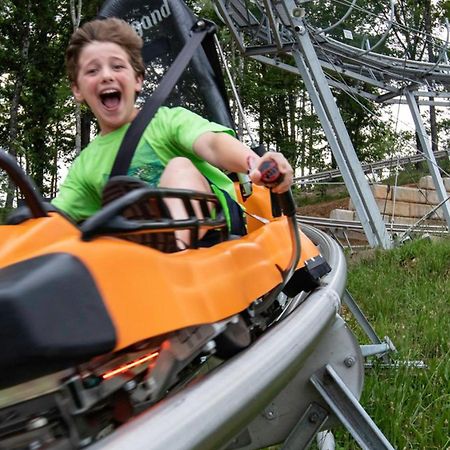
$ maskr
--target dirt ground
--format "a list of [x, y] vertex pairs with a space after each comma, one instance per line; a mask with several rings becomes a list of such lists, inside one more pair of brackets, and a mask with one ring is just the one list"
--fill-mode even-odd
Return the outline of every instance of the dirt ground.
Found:
[[[301, 206], [297, 208], [297, 213], [303, 216], [313, 217], [330, 218], [330, 212], [335, 209], [348, 209], [349, 198], [341, 198], [343, 199], [334, 200], [311, 205]], [[356, 251], [356, 247], [364, 247], [368, 244], [363, 234], [355, 232], [348, 232], [345, 237], [339, 230], [331, 235], [336, 239], [338, 239], [345, 248], [350, 244], [355, 247], [347, 254], [350, 261], [354, 258], [355, 262], [359, 260], [359, 256], [352, 256], [362, 252], [362, 258], [366, 257], [365, 251], [361, 250]], [[372, 256], [370, 251], [367, 257]]]
[[300, 215], [307, 216], [318, 217], [329, 218], [331, 211], [335, 209], [348, 209], [349, 198], [344, 198], [342, 199], [334, 200], [317, 204], [302, 206], [300, 204], [297, 210]]

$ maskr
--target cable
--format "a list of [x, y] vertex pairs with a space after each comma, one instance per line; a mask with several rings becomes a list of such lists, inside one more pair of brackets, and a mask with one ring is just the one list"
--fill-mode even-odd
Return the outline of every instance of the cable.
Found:
[[247, 122], [245, 113], [237, 91], [237, 89], [232, 77], [231, 73], [228, 67], [227, 61], [219, 41], [216, 35], [214, 35], [214, 41], [218, 50], [221, 59], [230, 84], [233, 95], [239, 111], [239, 113], [245, 127], [248, 136], [251, 142], [252, 146], [255, 146], [256, 144], [255, 140], [254, 140], [249, 126]]
[[[440, 41], [445, 42], [442, 38], [433, 35], [421, 30], [416, 29], [412, 27], [406, 26], [394, 20], [393, 25], [398, 28], [406, 31], [410, 31], [417, 35], [419, 35], [425, 38], [429, 38], [436, 41]], [[355, 5], [353, 9], [361, 12], [378, 20], [384, 21], [386, 18], [374, 13], [367, 9], [361, 6]], [[346, 6], [351, 7], [351, 2], [347, 0], [331, 0], [332, 2]]]
[[[449, 176], [447, 172], [442, 168], [434, 161], [429, 158], [423, 151], [416, 149], [416, 153], [420, 153], [428, 162], [432, 164], [442, 173]], [[360, 105], [364, 110], [369, 113], [370, 120], [372, 120], [373, 112], [348, 91], [344, 91], [347, 95]], [[391, 229], [393, 225], [395, 206], [395, 198], [393, 201], [393, 210], [391, 216]], [[397, 187], [398, 177], [398, 165], [397, 163], [394, 187]], [[427, 213], [421, 220], [417, 222], [418, 226], [420, 223], [431, 215], [431, 213]], [[444, 201], [439, 204], [437, 208], [433, 208], [432, 211], [434, 211], [440, 207], [446, 201]], [[340, 76], [342, 82], [348, 87], [349, 87], [344, 78]], [[415, 229], [415, 226], [412, 226], [411, 229]], [[329, 79], [332, 76], [328, 74]], [[332, 61], [329, 63], [333, 65]], [[386, 207], [386, 200], [385, 202], [385, 209]]]
[[[368, 113], [370, 118], [375, 114], [361, 102], [353, 95], [348, 91], [343, 91], [351, 98], [363, 109]], [[338, 73], [340, 78], [333, 78], [329, 73], [325, 74], [327, 78], [334, 79], [335, 81], [339, 81], [349, 88], [351, 88], [346, 81], [339, 73], [337, 70], [334, 72]], [[424, 157], [427, 160], [433, 164], [443, 173], [448, 176], [449, 176], [445, 170], [441, 168], [438, 164], [433, 161], [431, 161], [429, 157], [423, 152], [419, 151]], [[332, 60], [328, 58], [328, 62], [334, 67], [336, 66]], [[374, 126], [377, 122], [373, 122]], [[412, 148], [412, 144], [407, 144], [410, 145]], [[320, 42], [318, 45], [321, 46]], [[417, 153], [418, 148], [415, 152]]]

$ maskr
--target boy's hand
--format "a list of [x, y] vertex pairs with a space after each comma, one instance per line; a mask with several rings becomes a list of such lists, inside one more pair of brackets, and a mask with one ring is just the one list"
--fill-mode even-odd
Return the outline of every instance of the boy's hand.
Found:
[[[260, 158], [252, 155], [248, 158], [249, 176], [252, 182], [259, 185], [264, 185], [271, 188], [272, 192], [279, 194], [286, 192], [292, 184], [293, 180], [293, 170], [292, 168], [286, 159], [281, 153], [273, 152], [267, 152]], [[275, 163], [281, 175], [275, 183], [266, 183], [261, 179], [262, 175], [259, 169], [260, 169], [264, 162]]]

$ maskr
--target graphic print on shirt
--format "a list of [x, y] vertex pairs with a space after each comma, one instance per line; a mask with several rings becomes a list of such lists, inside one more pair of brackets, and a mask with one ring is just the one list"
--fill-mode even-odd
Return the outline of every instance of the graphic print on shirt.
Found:
[[148, 183], [152, 187], [157, 187], [160, 179], [165, 167], [153, 149], [145, 140], [139, 147], [134, 156], [127, 174], [130, 176], [136, 177]]

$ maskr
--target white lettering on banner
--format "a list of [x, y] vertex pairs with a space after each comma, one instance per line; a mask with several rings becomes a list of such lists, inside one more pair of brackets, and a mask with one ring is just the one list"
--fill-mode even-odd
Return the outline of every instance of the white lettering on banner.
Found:
[[163, 21], [163, 20], [171, 15], [171, 12], [168, 4], [168, 0], [163, 0], [161, 7], [154, 10], [150, 12], [150, 15], [146, 15], [142, 16], [140, 20], [135, 20], [130, 24], [141, 38], [144, 34], [144, 30], [147, 30], [157, 25]]

